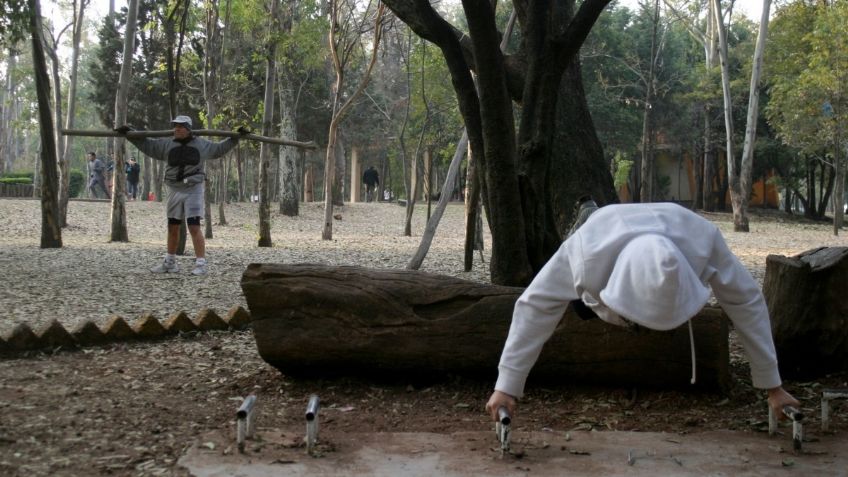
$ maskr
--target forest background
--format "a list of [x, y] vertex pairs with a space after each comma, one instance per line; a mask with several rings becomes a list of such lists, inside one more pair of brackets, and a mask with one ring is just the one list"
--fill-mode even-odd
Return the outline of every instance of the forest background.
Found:
[[[376, 165], [382, 177], [379, 197], [401, 198], [412, 208], [416, 199], [434, 200], [441, 194], [468, 201], [475, 168], [463, 163], [455, 180], [443, 186], [452, 159], [465, 151], [461, 140], [468, 116], [457, 88], [455, 74], [441, 52], [398, 18], [407, 2], [389, 1], [390, 12], [374, 3], [334, 1], [176, 1], [138, 0], [136, 15], [121, 2], [110, 2], [103, 16], [103, 3], [48, 2], [40, 34], [49, 67], [54, 128], [110, 130], [117, 125], [118, 103], [125, 105], [126, 122], [143, 129], [165, 130], [176, 112], [194, 117], [197, 127], [231, 130], [244, 125], [266, 136], [316, 142], [318, 149], [274, 148], [244, 141], [235, 155], [209, 168], [208, 196], [224, 223], [226, 201], [255, 199], [278, 204], [281, 214], [296, 215], [301, 200], [326, 200], [328, 218], [336, 205], [359, 198], [350, 190], [363, 165]], [[695, 189], [687, 206], [708, 211], [728, 209], [733, 166], [742, 162], [741, 151], [727, 147], [744, 142], [759, 21], [739, 14], [732, 2], [650, 1], [622, 4], [612, 2], [602, 10], [579, 50], [580, 82], [602, 152], [602, 169], [611, 180], [588, 178], [604, 204], [622, 196], [641, 201], [673, 200], [668, 179], [651, 168], [655, 148], [673, 147], [680, 159], [693, 162]], [[771, 15], [758, 97], [752, 176], [779, 187], [783, 210], [821, 219], [844, 203], [844, 118], [848, 1], [778, 1]], [[14, 16], [15, 8], [39, 3], [4, 0], [3, 49], [0, 53], [0, 176], [29, 176], [41, 191], [44, 116], [40, 116], [31, 45], [13, 33], [27, 16]], [[59, 210], [66, 210], [74, 170], [84, 171], [86, 150], [123, 164], [121, 140], [54, 135], [59, 177]], [[569, 212], [537, 213], [558, 236], [528, 245], [530, 276], [571, 221]], [[504, 59], [527, 46], [521, 22], [510, 27], [511, 4], [500, 4], [493, 18], [499, 32], [505, 32]], [[132, 150], [142, 164], [141, 197], [162, 200], [162, 166]], [[474, 35], [459, 2], [433, 3], [438, 14], [457, 29]], [[511, 257], [506, 268], [493, 267], [493, 282], [526, 283], [528, 274]], [[496, 241], [498, 200], [490, 188], [482, 194]], [[120, 100], [121, 69], [126, 50], [133, 56], [125, 100]], [[717, 59], [718, 31], [726, 32], [726, 72]], [[516, 101], [512, 114], [516, 125], [525, 119]], [[720, 5], [721, 28], [716, 27], [711, 8]], [[483, 176], [483, 188], [497, 178]], [[325, 218], [324, 237], [333, 223]], [[570, 199], [581, 193], [570, 185]], [[77, 184], [73, 195], [85, 194]]]

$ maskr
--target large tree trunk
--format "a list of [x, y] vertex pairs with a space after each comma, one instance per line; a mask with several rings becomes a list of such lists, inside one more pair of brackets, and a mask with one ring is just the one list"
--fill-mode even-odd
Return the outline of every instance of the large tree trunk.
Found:
[[[500, 354], [510, 325], [513, 306], [523, 289], [475, 283], [455, 278], [419, 272], [302, 264], [296, 265], [252, 264], [246, 269], [241, 282], [251, 313], [254, 334], [261, 357], [288, 375], [359, 375], [374, 378], [399, 377], [403, 379], [460, 375], [494, 381]], [[690, 382], [692, 362], [688, 328], [684, 326], [666, 333], [646, 330], [634, 332], [596, 320], [582, 321], [569, 311], [547, 344], [531, 374], [531, 382], [593, 382], [613, 385], [682, 386]], [[695, 331], [698, 385], [706, 387], [725, 387], [729, 381], [728, 327], [719, 309], [704, 309], [692, 322]]]
[[763, 289], [770, 314], [780, 370], [782, 376], [795, 379], [813, 379], [832, 372], [848, 370], [848, 300], [844, 299], [848, 280], [848, 247], [823, 247], [809, 250], [793, 257], [768, 255]]
[[[385, 0], [389, 7], [420, 36], [438, 45], [444, 55], [469, 137], [472, 153], [481, 166], [484, 205], [492, 234], [491, 278], [495, 284], [528, 284], [561, 242], [563, 225], [569, 222], [573, 203], [579, 196], [589, 193], [603, 204], [616, 200], [613, 183], [585, 105], [585, 95], [579, 77], [578, 51], [608, 0], [586, 0], [577, 5], [575, 1], [553, 2], [514, 1], [523, 33], [520, 51], [506, 59], [497, 48], [499, 37], [491, 4], [485, 0], [463, 0], [469, 35], [461, 34], [435, 12], [428, 1], [421, 0]], [[512, 99], [521, 103], [521, 123], [516, 134], [513, 124]], [[468, 69], [478, 74], [479, 96]], [[571, 187], [558, 187], [569, 182]]]
[[32, 42], [32, 50], [40, 127], [41, 149], [41, 170], [40, 191], [42, 219], [40, 248], [62, 248], [61, 225], [59, 221], [58, 199], [59, 181], [56, 153], [55, 133], [50, 106], [50, 81], [48, 76], [43, 47], [40, 4], [38, 0], [28, 0], [30, 33]]

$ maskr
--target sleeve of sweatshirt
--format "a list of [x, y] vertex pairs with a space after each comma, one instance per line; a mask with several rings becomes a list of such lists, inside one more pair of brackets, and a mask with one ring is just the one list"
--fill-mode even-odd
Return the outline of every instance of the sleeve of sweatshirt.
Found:
[[721, 234], [716, 230], [717, 236], [714, 243], [710, 264], [716, 271], [710, 279], [710, 284], [718, 301], [734, 325], [749, 361], [754, 388], [768, 389], [781, 385], [768, 311], [764, 297], [757, 283], [745, 267], [729, 249]]
[[221, 157], [230, 151], [238, 144], [239, 140], [237, 137], [231, 137], [219, 142], [209, 142], [207, 152], [208, 150], [208, 157], [205, 159], [215, 159]]
[[544, 344], [550, 337], [562, 318], [569, 303], [579, 297], [575, 289], [572, 268], [569, 263], [567, 248], [570, 244], [575, 245], [578, 241], [574, 237], [566, 241], [547, 263], [520, 297], [516, 303], [509, 332], [499, 365], [499, 374], [495, 389], [517, 398], [522, 396], [527, 376], [538, 358]]
[[167, 160], [167, 153], [168, 145], [172, 139], [168, 138], [157, 139], [145, 138], [128, 138], [126, 139], [139, 149], [144, 154], [157, 160]]

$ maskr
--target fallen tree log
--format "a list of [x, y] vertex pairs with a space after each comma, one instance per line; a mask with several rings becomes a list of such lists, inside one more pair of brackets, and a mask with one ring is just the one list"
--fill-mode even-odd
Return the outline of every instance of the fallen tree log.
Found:
[[848, 370], [848, 276], [848, 247], [823, 247], [810, 250], [791, 257], [772, 255], [767, 256], [763, 290], [770, 314], [781, 376], [794, 379], [810, 379], [837, 371]]
[[[510, 325], [513, 305], [523, 289], [476, 283], [451, 277], [406, 270], [380, 270], [349, 266], [250, 264], [240, 281], [251, 313], [253, 331], [261, 357], [287, 375], [324, 377], [355, 374], [375, 379], [427, 380], [455, 374], [490, 381], [495, 380], [499, 358]], [[543, 351], [530, 376], [529, 383], [578, 381], [590, 383], [667, 387], [688, 385], [691, 375], [691, 352], [687, 326], [664, 332], [641, 329], [635, 332], [597, 320], [583, 321], [569, 310]], [[698, 386], [706, 388], [726, 388], [729, 383], [728, 325], [719, 308], [705, 308], [694, 321]]]

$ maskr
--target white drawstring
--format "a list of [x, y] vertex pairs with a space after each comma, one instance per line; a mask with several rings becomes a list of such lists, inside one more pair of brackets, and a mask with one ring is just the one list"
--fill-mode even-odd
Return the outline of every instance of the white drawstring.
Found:
[[693, 330], [692, 321], [691, 318], [688, 322], [690, 342], [691, 353], [692, 373], [690, 383], [694, 385], [696, 381], [696, 356], [694, 342], [694, 337]]

